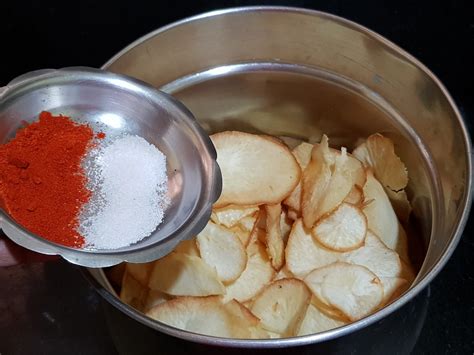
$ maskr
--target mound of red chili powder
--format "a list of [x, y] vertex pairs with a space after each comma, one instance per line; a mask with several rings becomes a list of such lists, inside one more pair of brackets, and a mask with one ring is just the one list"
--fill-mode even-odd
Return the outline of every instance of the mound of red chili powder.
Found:
[[75, 123], [69, 118], [64, 116], [54, 116], [47, 112], [42, 112], [39, 117], [39, 121], [30, 124], [18, 131], [14, 139], [0, 147], [0, 195], [4, 206], [12, 217], [20, 224], [41, 237], [66, 246], [75, 247], [83, 247], [84, 239], [77, 231], [79, 222], [78, 218], [82, 206], [89, 201], [91, 193], [86, 186], [86, 179], [81, 163], [94, 139], [94, 132], [89, 126]]

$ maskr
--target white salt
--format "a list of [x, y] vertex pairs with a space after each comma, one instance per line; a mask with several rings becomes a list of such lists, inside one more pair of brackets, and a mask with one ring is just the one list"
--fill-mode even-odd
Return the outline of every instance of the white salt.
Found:
[[86, 164], [90, 188], [94, 192], [91, 200], [82, 212], [79, 231], [86, 241], [87, 247], [98, 249], [114, 249], [127, 246], [137, 242], [150, 235], [162, 221], [167, 203], [166, 196], [167, 190], [166, 157], [154, 146], [141, 137], [127, 135], [113, 140], [104, 147], [97, 150]]

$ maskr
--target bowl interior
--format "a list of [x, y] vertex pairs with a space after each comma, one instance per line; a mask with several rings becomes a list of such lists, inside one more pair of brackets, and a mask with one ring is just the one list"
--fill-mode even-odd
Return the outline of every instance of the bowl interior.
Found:
[[[410, 55], [378, 35], [356, 24], [328, 14], [301, 9], [270, 7], [257, 7], [225, 10], [202, 15], [160, 29], [136, 41], [105, 64], [104, 68], [141, 79], [172, 94], [188, 107], [208, 132], [235, 129], [251, 132], [271, 134], [317, 142], [324, 132], [329, 136], [331, 145], [353, 148], [358, 139], [378, 131], [393, 139], [398, 153], [407, 166], [409, 174], [408, 192], [413, 208], [408, 232], [410, 240], [410, 257], [419, 270], [417, 279], [409, 290], [396, 301], [365, 319], [342, 328], [300, 339], [285, 339], [254, 342], [231, 339], [218, 340], [220, 345], [267, 347], [319, 342], [355, 331], [385, 317], [416, 295], [440, 270], [455, 246], [466, 218], [469, 205], [471, 176], [470, 144], [460, 116], [449, 95], [434, 75]], [[114, 298], [108, 299], [129, 315], [155, 329], [188, 340], [216, 344], [217, 340], [177, 330], [130, 311]]]

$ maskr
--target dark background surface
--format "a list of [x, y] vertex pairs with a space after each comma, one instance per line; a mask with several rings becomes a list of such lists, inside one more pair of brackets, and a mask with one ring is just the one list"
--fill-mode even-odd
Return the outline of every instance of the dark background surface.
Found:
[[[417, 2], [343, 1], [202, 1], [186, 4], [177, 1], [85, 0], [77, 2], [55, 1], [0, 1], [1, 36], [0, 49], [0, 87], [16, 76], [34, 69], [82, 65], [99, 67], [114, 54], [132, 41], [152, 30], [181, 18], [202, 12], [227, 7], [257, 4], [298, 6], [326, 11], [360, 23], [393, 41], [423, 62], [441, 79], [459, 106], [470, 128], [474, 119], [473, 91], [474, 81], [474, 8], [471, 1]], [[38, 264], [0, 269], [0, 354], [116, 354], [105, 323], [98, 297], [74, 268], [62, 262], [46, 265]], [[474, 354], [474, 329], [473, 277], [474, 241], [472, 223], [469, 222], [459, 246], [444, 269], [432, 284], [427, 318], [413, 354]]]

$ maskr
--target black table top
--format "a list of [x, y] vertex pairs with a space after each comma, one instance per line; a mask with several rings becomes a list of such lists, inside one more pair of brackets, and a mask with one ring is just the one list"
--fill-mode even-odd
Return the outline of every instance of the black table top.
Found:
[[[312, 8], [342, 16], [366, 26], [396, 43], [423, 62], [441, 79], [459, 106], [470, 129], [474, 121], [473, 89], [474, 83], [474, 9], [469, 1], [417, 2], [341, 1], [203, 1], [186, 4], [176, 1], [82, 0], [73, 4], [57, 0], [1, 1], [0, 87], [16, 76], [34, 69], [82, 65], [99, 67], [114, 54], [132, 41], [152, 30], [181, 18], [202, 12], [225, 7], [258, 4], [286, 5]], [[81, 276], [75, 268], [62, 261], [45, 264], [32, 264], [0, 269], [0, 355], [33, 354], [116, 354], [114, 343], [110, 337], [98, 296]], [[474, 354], [473, 262], [474, 248], [473, 223], [471, 217], [460, 243], [447, 265], [431, 285], [427, 317], [413, 354]]]

